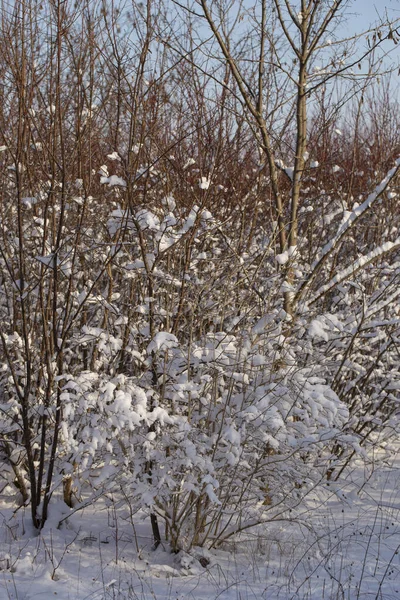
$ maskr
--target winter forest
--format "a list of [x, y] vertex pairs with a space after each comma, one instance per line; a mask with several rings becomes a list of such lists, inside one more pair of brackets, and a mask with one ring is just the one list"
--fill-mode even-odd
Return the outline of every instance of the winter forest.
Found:
[[400, 5], [394, 1], [378, 7], [370, 27], [357, 29], [357, 15], [370, 1], [328, 0], [5, 0], [1, 1], [0, 74], [0, 600], [148, 600], [252, 600], [374, 600], [400, 598], [400, 230], [400, 118], [399, 75]]

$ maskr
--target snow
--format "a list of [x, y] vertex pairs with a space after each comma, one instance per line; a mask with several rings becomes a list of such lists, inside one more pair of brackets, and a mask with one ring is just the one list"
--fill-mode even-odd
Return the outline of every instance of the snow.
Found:
[[[376, 599], [395, 595], [400, 542], [398, 460], [400, 372], [398, 368], [400, 241], [395, 213], [374, 215], [373, 229], [342, 239], [385, 190], [390, 198], [400, 161], [364, 203], [358, 192], [347, 204], [341, 186], [306, 173], [301, 177], [303, 213], [314, 212], [302, 222], [296, 237], [300, 247], [284, 245], [275, 257], [279, 224], [263, 216], [269, 173], [258, 171], [259, 156], [239, 183], [251, 186], [232, 212], [241, 192], [231, 173], [200, 157], [187, 182], [178, 178], [196, 162], [184, 154], [198, 152], [191, 142], [160, 154], [142, 129], [148, 164], [133, 165], [131, 194], [124, 194], [127, 183], [120, 175], [133, 138], [118, 135], [121, 156], [105, 140], [101, 145], [107, 163], [88, 172], [73, 168], [71, 180], [47, 179], [32, 187], [26, 177], [23, 194], [14, 194], [16, 178], [5, 175], [2, 265], [0, 397], [1, 424], [0, 463], [0, 600], [44, 598], [122, 600], [170, 598], [295, 600], [358, 599], [370, 592]], [[51, 486], [50, 512], [41, 532], [33, 530], [26, 496], [36, 488], [42, 501], [47, 480]], [[286, 234], [289, 230], [290, 183], [280, 176]], [[307, 305], [290, 304], [300, 286], [311, 281], [317, 271], [319, 279], [307, 293]], [[157, 516], [163, 542], [154, 550], [149, 515]], [[72, 484], [71, 508], [64, 503], [63, 489]], [[277, 166], [293, 181], [293, 169], [277, 160]], [[304, 154], [310, 170], [319, 166], [314, 156]], [[335, 163], [329, 156], [320, 177]], [[176, 168], [178, 176], [169, 178], [168, 169]], [[323, 263], [336, 249], [335, 260]]]
[[195, 164], [196, 164], [196, 162], [193, 158], [189, 158], [186, 162], [183, 167], [184, 170]]
[[325, 330], [323, 326], [319, 321], [315, 319], [311, 323], [308, 329], [308, 333], [310, 337], [315, 338], [320, 338], [326, 340], [324, 341], [329, 341], [329, 336], [327, 331]]
[[103, 177], [107, 178], [109, 174], [108, 171], [108, 169], [106, 165], [103, 165], [99, 168], [98, 173], [101, 177]]
[[[49, 267], [54, 268], [54, 254], [49, 254], [51, 255], [43, 256], [36, 256], [35, 259], [44, 265]], [[57, 265], [59, 265], [59, 259], [56, 260]]]
[[147, 348], [147, 353], [149, 354], [154, 351], [158, 351], [162, 349], [166, 349], [171, 348], [178, 346], [178, 341], [175, 335], [167, 332], [158, 332], [150, 343]]
[[141, 230], [148, 229], [154, 231], [158, 231], [160, 226], [160, 222], [158, 217], [154, 213], [147, 209], [144, 208], [139, 210], [136, 214], [136, 218], [139, 224]]
[[277, 264], [283, 265], [287, 263], [289, 259], [289, 255], [288, 251], [284, 251], [284, 252], [275, 256], [275, 260], [279, 263]]
[[[294, 45], [277, 44], [273, 63], [281, 66], [268, 91], [253, 91], [259, 9], [236, 3], [210, 3], [211, 16], [243, 19], [244, 45], [231, 39], [243, 85], [235, 85], [235, 65], [228, 61], [224, 89], [218, 79], [220, 51], [204, 31], [192, 31], [204, 41], [193, 54], [193, 71], [160, 46], [159, 32], [150, 30], [154, 11], [135, 3], [132, 19], [125, 5], [96, 7], [92, 29], [89, 9], [46, 10], [43, 25], [31, 21], [6, 28], [14, 70], [5, 68], [7, 98], [4, 104], [0, 159], [3, 171], [0, 240], [0, 600], [162, 600], [388, 600], [399, 595], [400, 485], [400, 231], [396, 207], [400, 159], [368, 198], [359, 187], [365, 182], [368, 194], [394, 148], [377, 157], [372, 144], [377, 127], [368, 102], [363, 105], [361, 137], [353, 134], [358, 121], [343, 104], [325, 108], [312, 97], [328, 98], [343, 49], [324, 50], [331, 27], [322, 17], [330, 2], [280, 2], [284, 12], [266, 17], [299, 38], [304, 25], [311, 52], [307, 66], [312, 118], [302, 133], [292, 94], [299, 73]], [[18, 65], [18, 30], [26, 33], [28, 94], [21, 98]], [[62, 65], [36, 43], [56, 32]], [[205, 69], [197, 83], [190, 78], [199, 58]], [[162, 534], [156, 549], [153, 536], [155, 516]], [[328, 130], [321, 147], [321, 125], [327, 116]], [[298, 154], [292, 144], [306, 133]], [[147, 31], [149, 44], [134, 43]], [[356, 177], [349, 192], [348, 171]], [[279, 101], [270, 112], [268, 97]]]
[[343, 281], [367, 265], [374, 260], [400, 247], [400, 237], [392, 242], [388, 241], [373, 250], [366, 255], [360, 257], [346, 268], [338, 272], [332, 279], [322, 286], [319, 289], [316, 295], [310, 301], [311, 304], [328, 291], [342, 281]]
[[119, 156], [118, 152], [114, 151], [112, 153], [107, 155], [107, 157], [109, 160], [116, 161], [121, 161], [121, 157]]
[[294, 175], [294, 168], [292, 167], [287, 167], [281, 159], [276, 159], [275, 162], [276, 166], [283, 171], [284, 171], [290, 180], [293, 181]]
[[[390, 169], [384, 179], [377, 185], [372, 193], [370, 193], [364, 202], [353, 210], [343, 212], [343, 218], [335, 235], [325, 244], [320, 252], [318, 257], [311, 266], [311, 273], [307, 281], [303, 284], [302, 289], [306, 289], [313, 280], [323, 262], [331, 253], [338, 243], [348, 232], [353, 225], [370, 209], [388, 187], [393, 179], [396, 177], [400, 169], [400, 158], [396, 159], [394, 168]], [[336, 276], [333, 285], [360, 267], [366, 264], [376, 256], [388, 251], [391, 247], [378, 248], [370, 254], [370, 258], [364, 257], [355, 263], [343, 272], [343, 276]], [[329, 283], [320, 290], [321, 292], [315, 297], [319, 297], [323, 292], [333, 286]], [[394, 246], [398, 247], [395, 241]]]
[[111, 175], [110, 177], [104, 176], [101, 177], [100, 182], [102, 184], [107, 184], [111, 187], [113, 186], [117, 186], [126, 187], [127, 185], [126, 181], [122, 178], [116, 175]]
[[333, 244], [341, 238], [344, 234], [354, 223], [357, 220], [369, 209], [381, 194], [388, 186], [397, 173], [400, 167], [400, 158], [398, 158], [394, 167], [388, 172], [386, 176], [364, 202], [351, 212], [347, 212], [345, 217], [335, 237], [323, 249], [322, 254], [326, 253], [331, 248]]
[[35, 205], [37, 202], [37, 198], [33, 197], [24, 197], [26, 198], [22, 198], [22, 203], [25, 205], [27, 209], [31, 209], [33, 205]]
[[200, 189], [205, 190], [209, 189], [211, 183], [209, 178], [205, 177], [201, 177], [201, 178], [199, 181], [199, 187]]
[[[262, 600], [320, 600], [340, 597], [350, 600], [365, 598], [393, 599], [398, 595], [400, 572], [398, 553], [400, 542], [400, 481], [396, 474], [400, 467], [399, 455], [395, 453], [384, 462], [366, 467], [360, 460], [345, 480], [321, 482], [320, 487], [311, 491], [305, 505], [271, 514], [270, 520], [216, 549], [195, 547], [191, 550], [172, 554], [166, 544], [153, 551], [150, 525], [144, 513], [137, 513], [131, 520], [128, 501], [120, 494], [104, 494], [78, 511], [68, 508], [60, 499], [51, 505], [48, 523], [39, 535], [30, 527], [27, 509], [22, 508], [15, 512], [12, 505], [2, 495], [0, 507], [2, 517], [0, 565], [0, 598], [6, 600], [47, 600], [55, 597], [61, 600], [113, 599], [168, 600], [172, 598], [179, 600], [236, 600], [240, 598], [256, 598]], [[211, 478], [204, 480], [205, 492], [214, 502], [216, 492]]]
[[289, 248], [282, 253], [275, 256], [275, 260], [279, 263], [278, 264], [282, 265], [286, 264], [289, 260], [291, 258], [295, 256], [297, 252], [297, 246], [290, 246]]

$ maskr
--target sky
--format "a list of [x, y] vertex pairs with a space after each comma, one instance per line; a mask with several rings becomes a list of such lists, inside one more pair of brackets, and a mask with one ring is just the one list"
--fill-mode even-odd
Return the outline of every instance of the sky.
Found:
[[[400, 18], [400, 0], [382, 0], [378, 2], [375, 0], [353, 0], [352, 6], [348, 8], [345, 22], [342, 26], [343, 30], [339, 33], [345, 37], [368, 30], [370, 27], [379, 23], [380, 19], [389, 19], [393, 21]], [[390, 55], [384, 59], [384, 63], [388, 68], [400, 63], [400, 44], [394, 45], [389, 41], [382, 46], [382, 50], [390, 51]]]
[[367, 29], [369, 25], [375, 23], [378, 19], [378, 15], [384, 17], [387, 9], [388, 17], [391, 19], [400, 18], [400, 0], [387, 0], [378, 2], [375, 0], [354, 0], [351, 10], [349, 9], [348, 27], [355, 32], [363, 29]]

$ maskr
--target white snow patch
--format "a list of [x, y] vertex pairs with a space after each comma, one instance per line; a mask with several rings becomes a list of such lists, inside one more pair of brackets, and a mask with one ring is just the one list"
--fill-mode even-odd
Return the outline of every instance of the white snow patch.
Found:
[[150, 343], [147, 348], [147, 353], [149, 354], [154, 351], [158, 351], [162, 349], [165, 349], [177, 347], [179, 343], [175, 335], [167, 332], [158, 332]]
[[127, 185], [126, 181], [122, 178], [116, 175], [113, 175], [109, 177], [101, 177], [100, 182], [102, 184], [107, 184], [111, 187], [113, 186], [117, 186], [126, 187]]
[[121, 161], [121, 157], [119, 156], [118, 152], [115, 151], [110, 154], [107, 155], [107, 158], [113, 161]]
[[200, 189], [205, 190], [209, 189], [211, 183], [209, 178], [205, 177], [201, 177], [201, 178], [199, 181], [199, 187]]
[[196, 162], [193, 158], [189, 158], [186, 162], [183, 167], [184, 170], [191, 166], [195, 164]]

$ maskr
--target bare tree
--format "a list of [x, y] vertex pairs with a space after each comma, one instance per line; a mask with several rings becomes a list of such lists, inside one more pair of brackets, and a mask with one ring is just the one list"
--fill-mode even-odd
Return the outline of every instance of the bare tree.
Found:
[[[344, 95], [344, 100], [365, 89], [365, 82], [378, 75], [381, 57], [378, 50], [384, 42], [396, 38], [396, 23], [381, 22], [378, 32], [370, 32], [367, 49], [355, 48], [355, 42], [365, 34], [348, 39], [337, 39], [334, 32], [351, 4], [345, 0], [337, 0], [327, 3], [303, 0], [296, 5], [280, 0], [263, 0], [259, 5], [249, 8], [239, 5], [199, 0], [196, 17], [206, 22], [221, 53], [221, 62], [226, 65], [237, 87], [237, 92], [253, 127], [267, 164], [277, 223], [277, 235], [279, 239], [279, 251], [285, 264], [282, 268], [287, 290], [284, 294], [284, 307], [287, 314], [293, 316], [295, 311], [295, 294], [289, 290], [296, 285], [294, 271], [286, 262], [286, 252], [291, 256], [299, 253], [298, 245], [300, 197], [303, 177], [317, 163], [308, 157], [308, 112], [317, 91], [349, 76], [350, 84]], [[277, 123], [284, 117], [291, 119], [293, 138], [292, 150], [286, 150], [283, 158], [276, 143]], [[241, 43], [234, 36], [234, 32], [246, 17], [251, 16], [251, 29]], [[279, 104], [270, 105], [271, 76], [281, 90], [285, 90], [285, 96], [279, 94]], [[281, 172], [290, 180], [290, 192], [288, 196], [282, 184]], [[369, 57], [368, 74], [364, 74], [361, 63]], [[250, 60], [243, 60], [242, 48], [246, 48]], [[361, 66], [361, 73], [353, 72], [356, 66]], [[325, 66], [317, 66], [317, 60], [321, 60]], [[291, 161], [287, 166], [284, 159]], [[187, 8], [188, 14], [195, 14]]]

